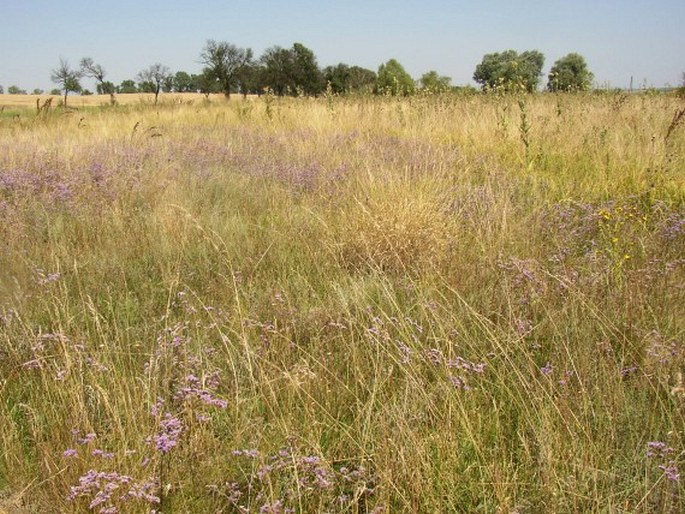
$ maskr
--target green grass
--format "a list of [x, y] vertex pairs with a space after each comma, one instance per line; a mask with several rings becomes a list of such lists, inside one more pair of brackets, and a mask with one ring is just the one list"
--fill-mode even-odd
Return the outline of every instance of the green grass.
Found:
[[21, 122], [0, 120], [0, 488], [26, 511], [167, 512], [277, 512], [288, 507], [300, 512], [679, 512], [685, 507], [682, 480], [673, 480], [685, 457], [682, 375], [684, 370], [685, 132], [674, 117], [683, 103], [674, 96], [544, 95], [523, 98], [487, 96], [387, 98], [277, 99], [81, 110], [77, 115], [24, 113]]

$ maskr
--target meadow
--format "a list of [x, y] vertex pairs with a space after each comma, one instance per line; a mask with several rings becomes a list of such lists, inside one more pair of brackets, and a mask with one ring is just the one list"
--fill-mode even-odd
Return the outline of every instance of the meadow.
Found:
[[685, 103], [675, 96], [652, 94], [568, 94], [321, 98], [189, 99], [124, 105], [41, 110], [17, 107], [0, 112], [0, 512], [327, 513], [676, 513], [685, 511], [685, 345]]

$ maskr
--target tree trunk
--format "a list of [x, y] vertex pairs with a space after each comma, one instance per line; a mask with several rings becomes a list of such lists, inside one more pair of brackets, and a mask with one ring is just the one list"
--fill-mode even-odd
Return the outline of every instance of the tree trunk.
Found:
[[68, 107], [67, 106], [67, 101], [68, 89], [65, 88], [64, 103], [64, 108]]

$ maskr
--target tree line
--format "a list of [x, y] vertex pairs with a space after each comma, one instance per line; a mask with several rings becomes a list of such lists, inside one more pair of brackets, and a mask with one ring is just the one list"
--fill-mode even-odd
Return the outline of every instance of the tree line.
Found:
[[[108, 80], [105, 68], [89, 57], [82, 58], [78, 68], [72, 68], [66, 60], [61, 59], [58, 67], [52, 70], [51, 79], [58, 87], [50, 94], [63, 94], [65, 105], [69, 93], [92, 94], [82, 87], [81, 80], [87, 78], [95, 80], [97, 93], [109, 95], [113, 104], [116, 100], [115, 95], [142, 92], [155, 94], [155, 103], [161, 92], [199, 92], [208, 96], [213, 93], [223, 93], [228, 99], [233, 94], [262, 94], [267, 92], [280, 96], [317, 96], [327, 91], [334, 94], [361, 93], [391, 95], [410, 95], [417, 91], [444, 92], [452, 89], [451, 78], [432, 71], [423, 74], [416, 82], [395, 58], [380, 65], [377, 71], [343, 63], [321, 68], [313, 51], [300, 43], [294, 43], [290, 49], [276, 46], [267, 49], [259, 58], [255, 58], [252, 49], [239, 47], [224, 41], [208, 40], [200, 53], [200, 61], [203, 66], [201, 73], [193, 74], [182, 71], [173, 72], [166, 66], [156, 63], [139, 72], [134, 79], [127, 79], [117, 85]], [[513, 50], [486, 54], [476, 68], [473, 77], [483, 90], [508, 92], [519, 91], [532, 92], [537, 90], [542, 74], [544, 55], [536, 49], [519, 53]], [[576, 53], [571, 53], [554, 62], [548, 77], [547, 90], [552, 91], [583, 91], [591, 88], [593, 77], [583, 57]], [[27, 93], [14, 85], [7, 90], [11, 94]], [[34, 90], [34, 94], [42, 94], [41, 90]]]

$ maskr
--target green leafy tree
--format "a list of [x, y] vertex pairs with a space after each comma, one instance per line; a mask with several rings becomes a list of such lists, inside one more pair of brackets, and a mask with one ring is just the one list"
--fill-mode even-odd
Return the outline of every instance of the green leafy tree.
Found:
[[481, 63], [477, 66], [473, 76], [474, 80], [482, 86], [483, 90], [499, 90], [512, 92], [521, 91], [531, 92], [536, 91], [544, 63], [544, 55], [537, 50], [525, 51], [520, 54], [513, 50], [508, 50], [500, 53], [485, 54]]
[[0, 94], [4, 94], [4, 89], [2, 85], [0, 85]]
[[231, 91], [239, 90], [240, 86], [239, 82], [241, 75], [246, 67], [251, 63], [254, 54], [250, 48], [240, 48], [226, 42], [217, 42], [213, 40], [208, 40], [201, 54], [201, 62], [205, 65], [204, 72], [215, 78], [218, 82], [226, 98], [230, 98]]
[[140, 89], [144, 92], [150, 92], [155, 94], [155, 104], [157, 103], [159, 94], [164, 84], [172, 74], [169, 68], [159, 63], [155, 63], [138, 74], [138, 78]]
[[105, 81], [106, 71], [100, 64], [96, 64], [91, 57], [86, 57], [81, 59], [80, 66], [81, 72], [83, 76], [95, 79], [96, 83], [96, 91], [100, 94], [108, 94], [110, 97], [110, 102], [113, 106], [116, 102], [115, 94], [116, 90], [114, 84], [108, 81]]
[[338, 65], [326, 67], [323, 71], [324, 78], [327, 84], [331, 84], [331, 88], [335, 94], [356, 93], [368, 93], [372, 92], [375, 85], [377, 76], [375, 72], [358, 66], [350, 66], [340, 62]]
[[271, 89], [276, 95], [281, 96], [295, 93], [294, 69], [293, 56], [291, 50], [276, 46], [266, 49], [260, 60], [264, 67], [263, 80], [263, 86]]
[[115, 98], [114, 96], [117, 91], [115, 84], [109, 81], [104, 81], [100, 84], [96, 84], [96, 90], [97, 94], [102, 95], [106, 94], [110, 95], [110, 102], [115, 104]]
[[451, 78], [446, 76], [441, 76], [435, 71], [430, 71], [424, 74], [423, 74], [420, 80], [421, 89], [433, 93], [441, 93], [450, 90], [451, 86]]
[[297, 91], [309, 96], [315, 96], [321, 93], [326, 87], [325, 81], [322, 73], [318, 65], [314, 52], [300, 43], [294, 43], [291, 50], [292, 54], [293, 70], [293, 80]]
[[555, 92], [560, 91], [569, 92], [590, 90], [594, 76], [589, 70], [585, 60], [582, 55], [575, 53], [569, 53], [569, 54], [557, 60], [552, 67], [548, 76], [548, 82], [547, 86], [548, 90]]
[[139, 92], [137, 87], [135, 81], [130, 79], [127, 79], [122, 81], [118, 89], [120, 94], [130, 94]]
[[[22, 89], [15, 85], [9, 86], [8, 93], [8, 94], [19, 95], [23, 95], [27, 94], [26, 90]], [[62, 94], [60, 89], [58, 94]]]
[[359, 93], [372, 93], [377, 80], [377, 75], [374, 71], [358, 66], [352, 66], [349, 70], [350, 92]]
[[323, 69], [323, 73], [324, 79], [327, 84], [330, 84], [332, 92], [336, 94], [342, 94], [350, 92], [350, 67], [342, 62], [337, 65], [333, 66], [328, 66]]
[[415, 84], [412, 78], [398, 61], [394, 59], [390, 59], [387, 63], [383, 64], [379, 67], [377, 78], [376, 91], [380, 94], [389, 94], [394, 96], [403, 95], [408, 95], [413, 93], [415, 89]]
[[314, 53], [309, 49], [300, 43], [295, 43], [291, 49], [286, 49], [276, 46], [266, 50], [260, 59], [263, 69], [261, 73], [261, 82], [263, 87], [268, 87], [278, 96], [303, 94], [314, 96], [320, 94], [326, 87], [324, 76], [319, 67]]
[[57, 88], [53, 88], [50, 92], [50, 95], [56, 96], [60, 96], [61, 94], [61, 90]]
[[72, 70], [66, 60], [60, 58], [60, 63], [58, 67], [52, 70], [51, 76], [51, 80], [62, 87], [61, 88], [64, 94], [64, 106], [67, 107], [67, 98], [69, 92], [79, 92], [82, 88], [80, 83], [81, 73], [79, 70]]
[[173, 90], [180, 93], [196, 91], [196, 87], [190, 74], [184, 71], [177, 71], [173, 78]]
[[265, 67], [261, 64], [257, 62], [253, 62], [242, 70], [240, 77], [240, 91], [245, 97], [249, 94], [261, 94], [263, 87], [265, 71]]
[[42, 95], [44, 92], [44, 90], [39, 88], [35, 88], [32, 92], [33, 95]]
[[208, 98], [210, 94], [220, 92], [220, 87], [219, 83], [213, 74], [207, 71], [206, 71], [198, 75], [194, 74], [191, 77], [193, 83], [198, 90]]

